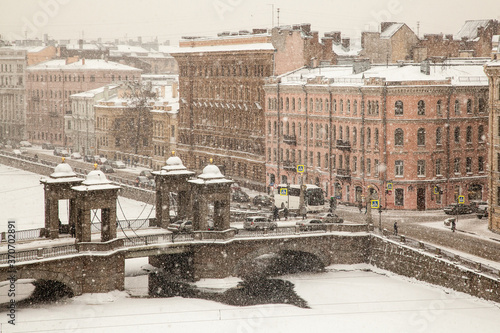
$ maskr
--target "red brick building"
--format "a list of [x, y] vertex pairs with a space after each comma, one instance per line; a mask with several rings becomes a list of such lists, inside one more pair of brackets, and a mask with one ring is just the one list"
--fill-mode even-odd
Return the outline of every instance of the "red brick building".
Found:
[[[488, 83], [482, 68], [484, 63], [450, 61], [444, 64], [432, 65], [370, 66], [366, 63], [357, 63], [353, 66], [335, 66], [312, 69], [302, 69], [269, 81], [265, 87], [266, 159], [267, 183], [311, 183], [321, 186], [328, 196], [335, 195], [340, 201], [353, 204], [359, 201], [365, 201], [370, 190], [381, 200], [381, 204], [389, 209], [437, 209], [457, 200], [458, 195], [464, 195], [467, 201], [487, 198], [487, 181]], [[307, 171], [301, 175], [296, 172], [296, 165], [304, 165]]]
[[265, 170], [264, 113], [264, 93], [262, 89], [266, 77], [282, 74], [304, 66], [317, 65], [322, 61], [330, 64], [335, 62], [335, 55], [332, 50], [332, 40], [328, 40], [324, 43], [320, 42], [317, 32], [311, 32], [309, 23], [285, 28], [275, 28], [271, 31], [256, 29], [251, 33], [244, 31], [237, 34], [224, 33], [216, 38], [192, 38], [181, 41], [177, 53], [172, 53], [179, 65], [179, 84], [180, 104], [177, 152], [188, 168], [201, 170], [212, 157], [215, 164], [220, 166], [224, 175], [230, 176], [242, 185], [256, 189], [264, 190], [266, 178]]
[[51, 142], [59, 146], [72, 146], [71, 138], [65, 134], [65, 115], [71, 113], [71, 106], [70, 95], [101, 87], [110, 83], [131, 80], [140, 80], [141, 71], [135, 68], [99, 59], [88, 59], [69, 58], [48, 61], [26, 68], [26, 96], [28, 104], [26, 114], [26, 132], [28, 140], [35, 143]]

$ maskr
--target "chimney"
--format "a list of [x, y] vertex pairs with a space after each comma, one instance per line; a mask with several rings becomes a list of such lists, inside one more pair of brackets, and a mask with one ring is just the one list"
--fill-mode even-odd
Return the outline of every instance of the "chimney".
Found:
[[82, 65], [85, 65], [85, 58], [82, 58]]
[[343, 38], [342, 41], [342, 47], [346, 49], [349, 49], [350, 47], [350, 38]]
[[453, 41], [453, 35], [451, 34], [447, 34], [446, 37], [446, 39], [451, 41], [452, 39]]
[[384, 32], [387, 28], [396, 23], [397, 22], [381, 22], [380, 27], [381, 25], [381, 32]]
[[81, 50], [83, 49], [83, 45], [84, 43], [83, 39], [79, 39], [78, 42], [80, 51]]
[[323, 37], [321, 40], [322, 43], [328, 51], [332, 50], [333, 43], [333, 39], [330, 37]]
[[309, 34], [311, 31], [311, 24], [309, 23], [304, 23], [300, 25], [302, 32], [306, 33], [304, 34]]
[[172, 98], [178, 98], [178, 82], [176, 81], [172, 83]]

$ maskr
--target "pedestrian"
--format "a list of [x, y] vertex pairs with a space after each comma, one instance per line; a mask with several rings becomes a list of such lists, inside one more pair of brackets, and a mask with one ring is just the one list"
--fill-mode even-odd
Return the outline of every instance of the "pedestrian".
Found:
[[277, 207], [275, 205], [273, 208], [273, 221], [276, 221], [277, 220], [279, 215], [279, 211]]
[[76, 232], [75, 225], [73, 224], [71, 224], [70, 229], [70, 233], [72, 238], [76, 238]]
[[303, 221], [307, 216], [307, 210], [305, 206], [302, 206], [300, 209], [300, 213], [302, 216]]
[[455, 232], [456, 228], [456, 221], [454, 218], [451, 222], [451, 228], [452, 232]]
[[358, 201], [357, 204], [360, 214], [362, 212], [362, 208], [363, 206], [361, 201]]
[[398, 228], [397, 221], [395, 221], [394, 224], [394, 235], [397, 236], [398, 234]]
[[286, 206], [283, 210], [285, 220], [286, 220], [288, 219], [289, 211], [287, 207]]

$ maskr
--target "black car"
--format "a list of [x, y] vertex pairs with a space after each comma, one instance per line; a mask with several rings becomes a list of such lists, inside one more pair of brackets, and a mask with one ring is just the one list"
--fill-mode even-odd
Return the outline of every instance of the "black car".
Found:
[[464, 204], [460, 204], [454, 203], [449, 205], [443, 209], [446, 214], [450, 215], [465, 214], [469, 214], [474, 212], [474, 210], [471, 206]]
[[109, 165], [101, 165], [100, 168], [101, 171], [105, 173], [113, 173], [115, 172], [113, 168]]
[[270, 197], [265, 195], [257, 195], [252, 199], [253, 205], [258, 206], [270, 206], [272, 203], [272, 201]]
[[242, 191], [234, 191], [232, 195], [232, 200], [238, 202], [250, 202], [250, 198], [248, 194]]

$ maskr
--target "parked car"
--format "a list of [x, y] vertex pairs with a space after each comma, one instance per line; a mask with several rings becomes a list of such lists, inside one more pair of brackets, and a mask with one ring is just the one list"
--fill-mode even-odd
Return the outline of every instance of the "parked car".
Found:
[[84, 155], [83, 159], [85, 162], [94, 163], [94, 156], [90, 155]]
[[20, 150], [22, 154], [27, 154], [28, 152], [27, 148], [25, 147], [20, 147], [19, 150]]
[[105, 165], [107, 160], [106, 158], [98, 156], [94, 156], [94, 162], [100, 165]]
[[232, 193], [232, 200], [238, 202], [250, 202], [250, 198], [248, 194], [240, 190], [241, 191], [236, 191]]
[[471, 207], [477, 214], [479, 207], [481, 207], [483, 208], [488, 206], [488, 203], [486, 201], [480, 200], [473, 200], [469, 203]]
[[124, 163], [121, 161], [115, 161], [111, 163], [111, 166], [116, 169], [125, 169], [126, 167], [125, 163]]
[[272, 201], [270, 197], [265, 195], [257, 195], [252, 199], [253, 205], [258, 206], [270, 206], [272, 203]]
[[51, 143], [42, 143], [42, 149], [53, 150], [55, 149], [54, 145]]
[[61, 156], [62, 150], [64, 149], [57, 147], [55, 147], [53, 151], [53, 154], [56, 156]]
[[481, 203], [483, 204], [478, 205], [476, 212], [478, 218], [481, 219], [484, 217], [488, 217], [489, 216], [488, 203], [486, 202]]
[[456, 215], [459, 214], [469, 214], [474, 212], [474, 210], [470, 205], [462, 204], [452, 203], [443, 209], [446, 214]]
[[22, 141], [19, 143], [20, 147], [32, 147], [32, 144], [30, 142], [26, 141]]
[[74, 153], [72, 153], [70, 157], [72, 158], [70, 159], [82, 159], [82, 157], [80, 153], [76, 152]]
[[193, 225], [191, 220], [178, 220], [168, 225], [167, 230], [169, 230], [175, 233], [186, 232], [192, 232], [193, 230]]
[[243, 225], [244, 229], [249, 230], [268, 229], [273, 230], [277, 228], [277, 223], [273, 221], [269, 218], [265, 216], [251, 216], [246, 218]]
[[303, 231], [316, 230], [324, 230], [326, 226], [325, 225], [325, 220], [317, 219], [307, 219], [296, 222], [296, 225], [299, 226], [299, 230]]
[[61, 151], [61, 155], [59, 156], [65, 157], [69, 157], [70, 155], [70, 154], [67, 150], [63, 149]]
[[326, 212], [328, 213], [322, 213], [318, 215], [318, 219], [322, 220], [326, 223], [343, 223], [344, 221], [344, 219], [339, 217], [337, 214]]
[[145, 187], [146, 185], [150, 185], [150, 180], [145, 176], [137, 176], [135, 180], [135, 186]]
[[113, 173], [115, 172], [113, 168], [111, 166], [107, 165], [101, 165], [100, 168], [101, 171], [105, 173]]
[[152, 171], [146, 170], [142, 170], [139, 175], [142, 176], [147, 177], [149, 179], [153, 179], [154, 177], [152, 173], [150, 172]]
[[14, 148], [13, 153], [18, 156], [22, 155], [22, 154], [21, 150], [17, 149], [15, 149]]

